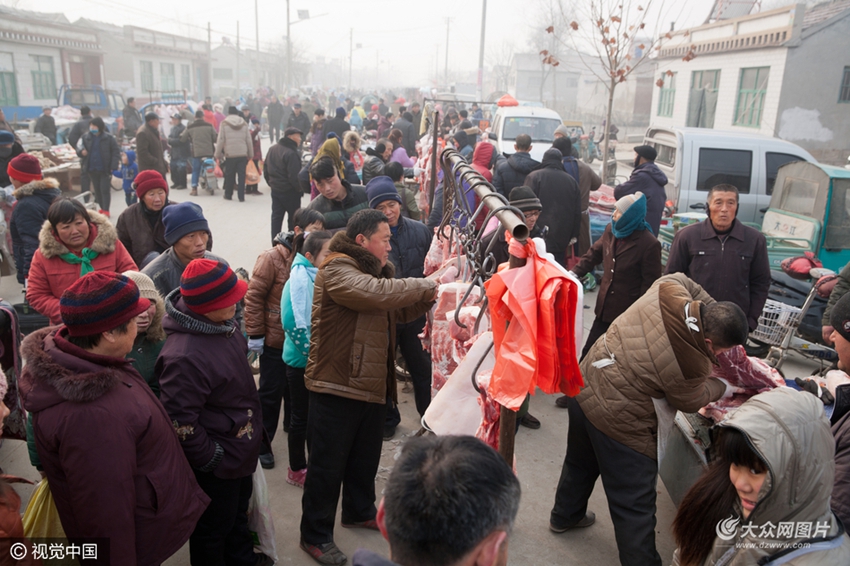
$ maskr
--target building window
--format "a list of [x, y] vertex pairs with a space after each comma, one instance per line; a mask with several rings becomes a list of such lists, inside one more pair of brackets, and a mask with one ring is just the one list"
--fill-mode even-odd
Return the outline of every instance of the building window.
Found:
[[181, 65], [181, 88], [188, 91], [191, 90], [191, 69], [190, 65], [185, 65]]
[[213, 79], [218, 80], [233, 80], [233, 73], [232, 69], [228, 68], [213, 68]]
[[49, 56], [31, 55], [33, 66], [32, 70], [33, 90], [33, 95], [35, 99], [56, 99], [56, 90], [53, 66], [53, 58]]
[[667, 117], [672, 117], [675, 97], [675, 86], [676, 72], [671, 76], [662, 76], [663, 84], [660, 91], [657, 113], [658, 116]]
[[686, 126], [691, 127], [713, 128], [717, 101], [720, 76], [720, 70], [707, 70], [703, 71], [693, 71], [692, 76]]
[[154, 87], [153, 63], [148, 61], [140, 61], [141, 89], [143, 91], [152, 91]]
[[845, 66], [844, 68], [839, 98], [839, 102], [850, 102], [850, 66]]
[[5, 52], [0, 52], [0, 106], [17, 106], [18, 104], [16, 78], [15, 80], [13, 57], [11, 53]]
[[753, 127], [760, 127], [769, 75], [769, 67], [741, 69], [741, 74], [735, 116], [734, 125]]
[[173, 63], [160, 63], [161, 85], [161, 89], [164, 91], [172, 91], [176, 90], [175, 67]]

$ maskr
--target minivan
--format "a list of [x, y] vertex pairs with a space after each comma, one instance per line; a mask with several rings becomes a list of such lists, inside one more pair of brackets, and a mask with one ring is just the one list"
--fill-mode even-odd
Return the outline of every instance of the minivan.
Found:
[[737, 217], [741, 221], [761, 224], [768, 207], [779, 167], [791, 161], [817, 162], [807, 151], [788, 141], [751, 133], [698, 128], [663, 128], [650, 126], [645, 133], [644, 144], [652, 146], [657, 150], [656, 165], [668, 176], [667, 199], [673, 202], [677, 213], [696, 212], [708, 213], [706, 202], [708, 189], [719, 184], [730, 184], [737, 187], [740, 195]]
[[515, 152], [514, 145], [517, 134], [529, 134], [532, 140], [532, 148], [530, 154], [533, 159], [540, 162], [546, 150], [550, 149], [554, 138], [555, 129], [563, 123], [558, 113], [553, 110], [545, 108], [528, 106], [507, 106], [499, 107], [493, 118], [488, 137], [493, 142], [497, 150], [506, 156], [510, 156]]

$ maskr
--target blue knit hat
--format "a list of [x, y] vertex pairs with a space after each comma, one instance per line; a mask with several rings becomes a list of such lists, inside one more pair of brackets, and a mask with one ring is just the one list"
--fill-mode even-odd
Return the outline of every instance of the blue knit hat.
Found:
[[14, 134], [8, 131], [4, 130], [0, 130], [0, 144], [11, 144], [15, 142]]
[[169, 245], [173, 245], [184, 236], [192, 232], [203, 230], [210, 233], [209, 225], [203, 214], [202, 208], [198, 205], [192, 202], [182, 202], [184, 203], [173, 204], [165, 207], [162, 212], [162, 220], [165, 230], [164, 238]]
[[394, 200], [401, 204], [402, 200], [399, 195], [398, 191], [390, 177], [381, 175], [373, 178], [366, 184], [366, 190], [369, 206], [374, 209], [381, 203], [387, 200]]
[[341, 106], [337, 107], [335, 113], [337, 117], [345, 117], [347, 113], [345, 108]]

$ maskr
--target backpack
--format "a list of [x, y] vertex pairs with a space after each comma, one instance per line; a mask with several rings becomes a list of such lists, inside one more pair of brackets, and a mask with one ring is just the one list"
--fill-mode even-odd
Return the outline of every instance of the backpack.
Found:
[[562, 162], [565, 171], [579, 184], [579, 180], [580, 174], [578, 166], [575, 158], [571, 156], [566, 156], [568, 157], [563, 157]]

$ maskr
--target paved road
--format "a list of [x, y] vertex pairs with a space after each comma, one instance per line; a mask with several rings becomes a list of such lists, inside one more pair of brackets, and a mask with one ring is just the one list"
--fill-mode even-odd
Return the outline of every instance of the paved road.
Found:
[[[516, 466], [523, 490], [519, 515], [510, 542], [510, 564], [557, 565], [570, 564], [594, 566], [617, 564], [618, 556], [604, 492], [599, 482], [592, 496], [589, 508], [597, 514], [597, 524], [587, 529], [556, 535], [548, 531], [548, 519], [566, 447], [567, 412], [554, 406], [554, 397], [539, 394], [531, 399], [531, 412], [542, 421], [542, 428], [534, 431], [521, 427], [516, 444]], [[215, 236], [214, 252], [228, 260], [233, 267], [243, 266], [250, 272], [258, 254], [270, 245], [270, 199], [268, 187], [261, 181], [262, 196], [247, 196], [244, 203], [223, 200], [221, 190], [215, 196], [203, 195], [191, 198], [186, 191], [172, 191], [170, 197], [176, 201], [192, 200], [202, 206]], [[265, 471], [273, 507], [279, 563], [305, 566], [315, 564], [298, 546], [299, 534], [301, 490], [285, 482], [287, 457], [286, 434], [279, 430], [273, 446], [278, 463], [276, 469]], [[403, 442], [419, 428], [412, 392], [409, 388], [402, 388], [399, 395], [402, 422], [394, 439], [385, 443], [376, 485], [379, 498]], [[660, 480], [658, 485], [657, 546], [665, 564], [669, 564], [674, 548], [670, 526], [676, 511]], [[386, 555], [389, 547], [378, 533], [337, 528], [334, 536], [340, 548], [350, 556], [356, 548], [364, 547]], [[5, 472], [38, 480], [38, 473], [29, 465], [25, 444], [17, 441], [5, 441], [0, 449], [0, 462]], [[0, 282], [0, 295], [13, 303], [21, 301], [20, 287], [13, 277], [4, 277]], [[784, 367], [788, 376], [810, 374], [810, 365], [793, 360]], [[591, 327], [596, 294], [585, 297], [584, 326], [586, 332]], [[169, 566], [189, 565], [188, 544], [165, 564]], [[125, 207], [121, 193], [114, 193], [111, 217], [116, 218]], [[32, 488], [16, 487], [27, 504]]]

